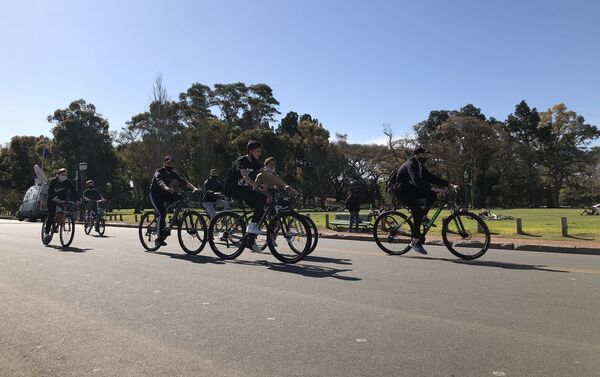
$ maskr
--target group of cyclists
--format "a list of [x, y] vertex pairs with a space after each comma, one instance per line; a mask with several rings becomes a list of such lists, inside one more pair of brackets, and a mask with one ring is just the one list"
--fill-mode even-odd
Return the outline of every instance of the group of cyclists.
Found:
[[[205, 182], [201, 201], [210, 219], [215, 217], [217, 207], [221, 207], [225, 210], [229, 209], [228, 197], [242, 201], [253, 209], [252, 217], [247, 226], [246, 233], [256, 235], [263, 234], [258, 225], [265, 211], [265, 205], [273, 201], [272, 190], [279, 189], [288, 190], [298, 193], [276, 174], [276, 160], [270, 156], [261, 165], [260, 160], [263, 146], [260, 142], [252, 140], [247, 143], [246, 154], [237, 158], [227, 173], [224, 184], [219, 179], [219, 172], [214, 168]], [[427, 220], [428, 212], [438, 196], [445, 195], [448, 188], [459, 187], [431, 173], [425, 165], [431, 153], [426, 149], [418, 146], [413, 152], [413, 156], [392, 173], [388, 181], [389, 190], [399, 202], [409, 209], [413, 216], [413, 222], [410, 247], [420, 254], [426, 254], [421, 233], [421, 223]], [[182, 177], [175, 169], [175, 159], [171, 154], [164, 157], [163, 166], [157, 169], [152, 177], [150, 189], [150, 201], [158, 216], [156, 246], [164, 246], [168, 233], [166, 227], [167, 206], [171, 203], [181, 200], [183, 196], [175, 191], [173, 183], [177, 182], [184, 187], [196, 192], [201, 190]], [[58, 205], [66, 201], [69, 196], [78, 204], [82, 203], [74, 185], [67, 177], [67, 170], [61, 167], [50, 181], [48, 187], [48, 215], [45, 225], [43, 237], [46, 243], [52, 236], [52, 226]], [[96, 202], [104, 199], [99, 191], [95, 189], [93, 180], [88, 180], [82, 196], [85, 202]], [[259, 247], [255, 242], [248, 246], [255, 252], [261, 252]]]

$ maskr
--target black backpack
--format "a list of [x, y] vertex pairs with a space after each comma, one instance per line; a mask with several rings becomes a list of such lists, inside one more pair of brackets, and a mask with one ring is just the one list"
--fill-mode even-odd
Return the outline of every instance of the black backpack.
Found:
[[385, 186], [386, 192], [393, 194], [394, 190], [398, 187], [400, 183], [399, 180], [399, 172], [400, 168], [397, 168], [391, 173], [386, 181]]
[[233, 164], [228, 171], [225, 178], [225, 182], [224, 186], [225, 194], [230, 197], [233, 191], [238, 182], [237, 175], [237, 169], [235, 168], [235, 164]]

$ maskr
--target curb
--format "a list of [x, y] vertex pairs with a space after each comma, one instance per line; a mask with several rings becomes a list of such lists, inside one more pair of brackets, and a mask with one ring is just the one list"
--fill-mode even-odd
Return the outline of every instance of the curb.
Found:
[[[538, 245], [513, 243], [491, 242], [489, 248], [492, 249], [508, 250], [534, 252], [542, 252], [568, 254], [591, 255], [600, 255], [600, 248], [576, 247], [568, 247], [552, 245], [546, 245], [542, 244]], [[333, 239], [359, 241], [365, 241], [374, 242], [374, 238], [371, 236], [359, 236], [342, 234], [322, 233], [318, 236], [324, 239]], [[135, 224], [130, 224], [108, 223], [107, 221], [106, 226], [124, 228], [136, 228], [139, 226]], [[444, 246], [441, 240], [427, 241], [425, 245]], [[0, 216], [0, 219], [16, 220], [13, 216]]]

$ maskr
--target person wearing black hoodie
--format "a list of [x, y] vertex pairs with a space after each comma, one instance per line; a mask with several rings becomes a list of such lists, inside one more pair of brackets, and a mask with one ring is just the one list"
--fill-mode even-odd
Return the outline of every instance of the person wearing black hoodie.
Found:
[[451, 184], [447, 181], [429, 172], [425, 164], [431, 153], [423, 147], [418, 147], [413, 152], [413, 157], [410, 158], [393, 173], [390, 179], [391, 187], [393, 193], [399, 201], [409, 208], [413, 216], [413, 222], [411, 246], [416, 252], [423, 254], [428, 254], [422, 244], [421, 224], [426, 217], [429, 210], [436, 199], [438, 194], [444, 195], [447, 187], [458, 187]]
[[356, 230], [357, 234], [360, 221], [359, 213], [360, 209], [360, 201], [357, 196], [353, 195], [352, 191], [348, 191], [346, 200], [345, 204], [346, 208], [350, 213], [349, 228], [348, 232], [352, 232], [352, 227], [353, 223], [356, 224]]

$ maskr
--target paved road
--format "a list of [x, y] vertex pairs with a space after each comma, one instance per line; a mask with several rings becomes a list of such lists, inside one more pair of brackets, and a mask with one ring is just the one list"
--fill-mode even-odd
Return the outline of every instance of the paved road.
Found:
[[369, 242], [322, 240], [315, 255], [296, 265], [282, 265], [269, 254], [245, 253], [236, 261], [220, 261], [207, 248], [198, 256], [186, 256], [173, 239], [158, 253], [142, 252], [135, 229], [107, 228], [107, 238], [86, 237], [79, 227], [72, 248], [65, 250], [40, 245], [39, 225], [0, 219], [0, 376], [415, 376], [600, 376], [600, 256], [590, 256], [491, 250], [481, 260], [464, 264], [441, 247], [430, 247], [430, 256], [387, 256]]

